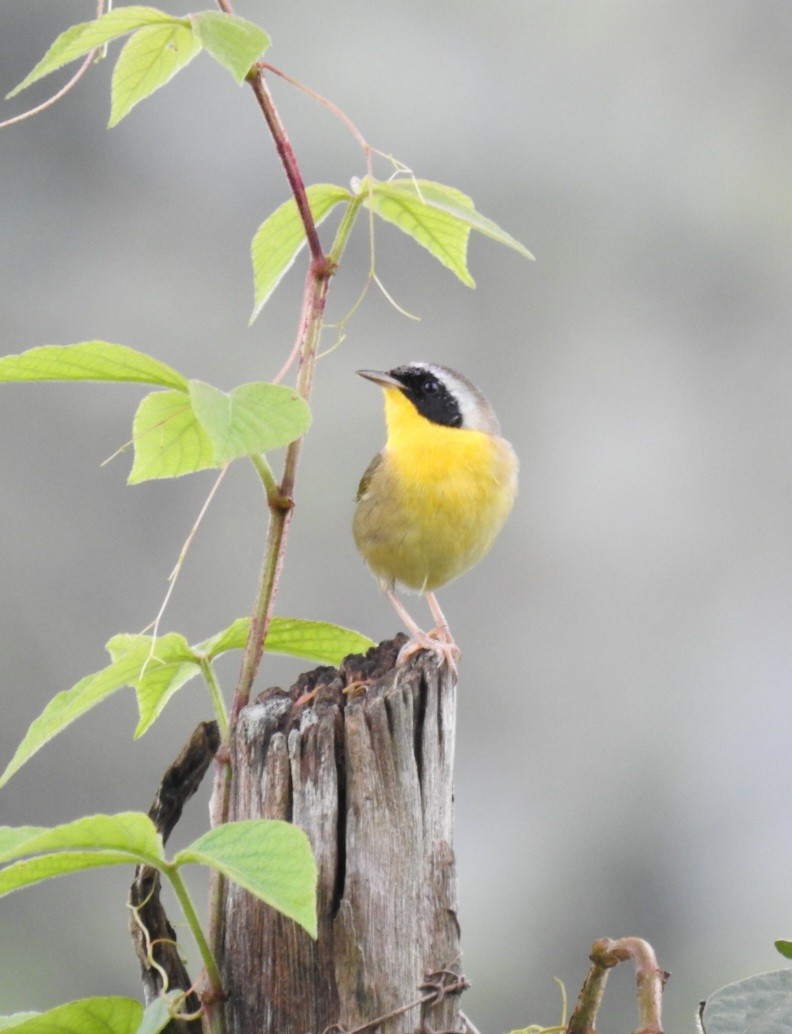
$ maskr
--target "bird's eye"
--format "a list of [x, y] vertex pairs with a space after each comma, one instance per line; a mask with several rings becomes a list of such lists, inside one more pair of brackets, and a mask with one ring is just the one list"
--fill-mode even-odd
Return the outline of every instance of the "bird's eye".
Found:
[[432, 379], [428, 379], [422, 384], [422, 389], [425, 393], [430, 394], [436, 393], [439, 387], [437, 380]]

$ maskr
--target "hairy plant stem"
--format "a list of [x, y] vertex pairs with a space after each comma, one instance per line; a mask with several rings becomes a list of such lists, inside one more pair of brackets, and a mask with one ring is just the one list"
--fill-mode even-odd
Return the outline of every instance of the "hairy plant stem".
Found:
[[[301, 445], [300, 439], [290, 444], [286, 452], [281, 482], [277, 485], [266, 460], [254, 461], [265, 489], [270, 515], [267, 537], [251, 619], [251, 626], [230, 711], [228, 734], [218, 756], [212, 806], [212, 826], [228, 822], [232, 778], [227, 747], [242, 708], [248, 703], [274, 608], [293, 510], [293, 496]], [[292, 148], [260, 69], [252, 69], [248, 79], [272, 136], [303, 223], [311, 257], [304, 290], [296, 343], [299, 356], [296, 390], [306, 402], [310, 397], [329, 282], [349, 236], [354, 215], [348, 210], [337, 234], [330, 256], [324, 255], [308, 201], [304, 183]], [[209, 917], [211, 946], [215, 958], [219, 957], [225, 940], [224, 877], [213, 870], [210, 888]], [[211, 1032], [223, 1030], [222, 1003], [208, 1002], [205, 1016], [206, 1025]], [[227, 14], [234, 14], [230, 0], [217, 0], [218, 7]]]
[[[293, 512], [293, 494], [302, 440], [298, 439], [290, 444], [286, 453], [283, 473], [276, 498], [268, 492], [270, 519], [266, 546], [251, 621], [251, 627], [243, 658], [240, 674], [231, 709], [230, 726], [232, 731], [242, 708], [248, 703], [253, 682], [260, 662], [267, 630], [271, 619], [284, 559], [289, 526]], [[296, 386], [298, 394], [306, 399], [310, 396], [329, 278], [317, 275], [313, 264], [307, 276], [299, 332], [301, 342], [299, 367]]]
[[[297, 439], [287, 448], [281, 485], [274, 486], [269, 465], [259, 457], [256, 465], [267, 494], [270, 516], [268, 535], [251, 622], [251, 628], [242, 662], [242, 666], [230, 713], [230, 731], [234, 727], [240, 711], [248, 703], [253, 682], [260, 662], [267, 631], [272, 615], [285, 555], [286, 543], [294, 505], [293, 496], [302, 439]], [[311, 393], [330, 275], [340, 261], [362, 200], [357, 198], [348, 205], [337, 231], [329, 256], [323, 257], [319, 268], [313, 261], [307, 273], [298, 333], [300, 362], [297, 376], [296, 389], [299, 395], [307, 400]], [[227, 816], [227, 808], [223, 807], [222, 814]]]

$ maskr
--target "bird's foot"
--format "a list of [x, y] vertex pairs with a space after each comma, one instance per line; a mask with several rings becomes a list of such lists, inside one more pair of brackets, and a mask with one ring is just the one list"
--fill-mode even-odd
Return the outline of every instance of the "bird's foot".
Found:
[[436, 628], [429, 632], [416, 631], [400, 650], [396, 662], [398, 667], [405, 664], [413, 655], [421, 651], [426, 650], [437, 656], [441, 664], [445, 664], [452, 675], [457, 676], [457, 662], [460, 657], [460, 650], [445, 629]]

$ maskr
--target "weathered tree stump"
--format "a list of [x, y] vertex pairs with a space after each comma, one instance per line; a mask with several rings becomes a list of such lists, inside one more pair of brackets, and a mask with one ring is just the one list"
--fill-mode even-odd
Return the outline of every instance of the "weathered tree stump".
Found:
[[220, 952], [229, 1033], [238, 1034], [342, 1034], [362, 1030], [383, 1034], [460, 1031], [459, 996], [465, 985], [460, 975], [455, 873], [452, 840], [452, 776], [455, 736], [455, 679], [425, 652], [395, 670], [395, 658], [403, 636], [359, 656], [347, 658], [340, 669], [319, 668], [302, 676], [290, 691], [268, 690], [242, 712], [230, 750], [234, 776], [230, 819], [275, 818], [293, 821], [308, 834], [318, 863], [318, 939], [315, 943], [298, 926], [229, 881], [225, 886], [225, 939]]

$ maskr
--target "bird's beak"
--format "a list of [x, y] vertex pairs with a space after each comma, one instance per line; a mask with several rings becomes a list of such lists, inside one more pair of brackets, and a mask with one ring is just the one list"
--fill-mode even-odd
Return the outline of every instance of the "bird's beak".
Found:
[[371, 370], [357, 370], [357, 374], [384, 388], [394, 388], [402, 390], [405, 386], [388, 372]]

